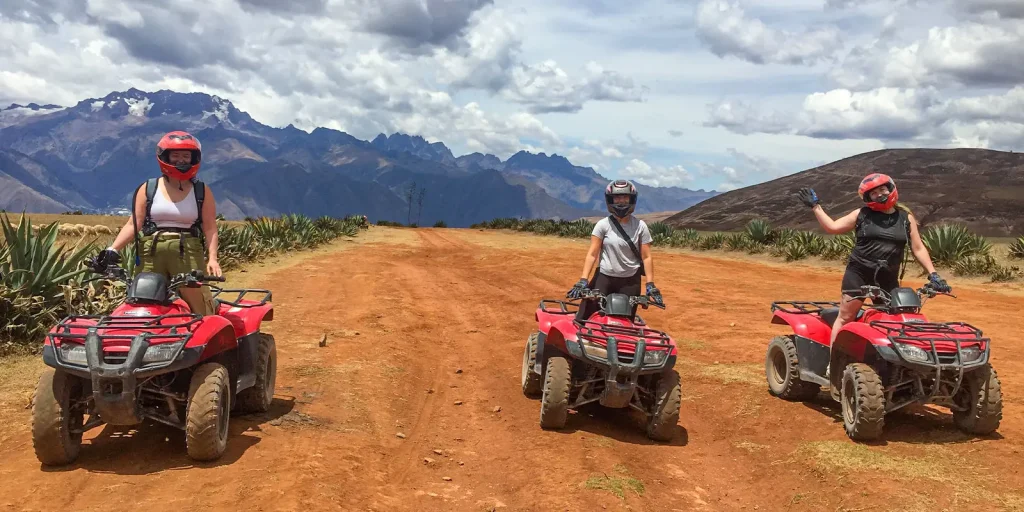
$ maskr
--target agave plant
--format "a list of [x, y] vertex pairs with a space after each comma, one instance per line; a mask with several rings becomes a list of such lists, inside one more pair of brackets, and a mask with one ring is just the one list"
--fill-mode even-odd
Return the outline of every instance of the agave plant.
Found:
[[700, 239], [699, 233], [694, 228], [685, 228], [687, 229], [674, 230], [671, 237], [670, 244], [673, 247], [693, 247]]
[[1009, 251], [1009, 256], [1012, 258], [1019, 259], [1024, 258], [1024, 236], [1021, 236], [1011, 243], [1008, 249]]
[[559, 227], [559, 235], [564, 237], [579, 238], [584, 238], [588, 237], [592, 234], [595, 224], [585, 219], [577, 219], [577, 220], [563, 223]]
[[792, 261], [801, 260], [810, 255], [810, 252], [808, 246], [799, 242], [795, 239], [791, 239], [790, 242], [783, 246], [783, 255], [786, 261]]
[[703, 250], [721, 249], [725, 242], [725, 235], [722, 233], [714, 233], [700, 238], [696, 248]]
[[730, 233], [725, 239], [724, 248], [729, 251], [738, 251], [746, 249], [749, 243], [749, 240], [745, 233]]
[[59, 231], [59, 224], [55, 222], [41, 227], [35, 232], [27, 216], [23, 216], [17, 228], [12, 227], [4, 213], [3, 230], [5, 239], [6, 255], [0, 266], [3, 281], [10, 287], [30, 296], [41, 296], [47, 299], [55, 297], [59, 293], [61, 284], [81, 277], [87, 270], [80, 264], [96, 250], [91, 243], [80, 247], [57, 246], [56, 241]]
[[648, 224], [648, 228], [652, 238], [656, 238], [660, 236], [666, 239], [670, 239], [672, 237], [674, 230], [671, 226], [663, 222], [659, 221]]
[[945, 224], [928, 227], [922, 234], [922, 240], [928, 249], [933, 261], [940, 266], [953, 266], [962, 259], [972, 256], [980, 256], [989, 254], [991, 246], [984, 238], [973, 234], [964, 226], [953, 224]]
[[808, 255], [817, 256], [823, 254], [825, 247], [825, 243], [823, 237], [815, 233], [807, 231], [797, 231], [789, 239], [789, 243], [800, 245]]
[[823, 241], [823, 247], [820, 255], [824, 258], [831, 260], [842, 260], [848, 258], [855, 244], [855, 239], [852, 233], [845, 233], [847, 234], [837, 235]]
[[754, 219], [748, 223], [745, 229], [746, 236], [755, 243], [762, 244], [769, 244], [772, 242], [773, 234], [773, 230], [770, 224], [766, 221], [762, 219]]

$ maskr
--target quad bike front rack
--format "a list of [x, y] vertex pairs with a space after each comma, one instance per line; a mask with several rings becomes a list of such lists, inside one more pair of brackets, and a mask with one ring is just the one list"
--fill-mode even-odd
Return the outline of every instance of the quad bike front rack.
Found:
[[[889, 386], [887, 390], [887, 404], [891, 401], [892, 397], [899, 388], [909, 385], [917, 390], [917, 397], [893, 406], [890, 410], [898, 409], [922, 398], [931, 401], [938, 400], [951, 402], [962, 384], [965, 371], [988, 364], [991, 338], [983, 336], [982, 330], [963, 322], [908, 322], [880, 320], [867, 323], [872, 327], [885, 334], [893, 344], [893, 351], [903, 364], [910, 367], [924, 367], [934, 370], [935, 374], [930, 390], [926, 391], [920, 379], [907, 379]], [[928, 343], [929, 361], [918, 361], [908, 359], [899, 348], [898, 343], [916, 347], [916, 343]], [[977, 344], [982, 349], [977, 359], [966, 363], [962, 361], [963, 344]], [[944, 372], [952, 372], [957, 378], [948, 382], [953, 385], [949, 395], [939, 394]], [[952, 342], [957, 350], [952, 353], [938, 351], [936, 342]]]
[[[127, 316], [79, 315], [65, 317], [48, 336], [52, 348], [53, 366], [62, 367], [91, 381], [90, 411], [95, 411], [105, 423], [122, 425], [138, 423], [146, 413], [138, 408], [136, 398], [140, 377], [143, 385], [149, 378], [139, 376], [139, 372], [158, 370], [182, 363], [177, 360], [194, 334], [194, 327], [203, 319], [199, 314], [174, 314]], [[159, 359], [147, 362], [146, 357], [153, 340], [172, 340], [172, 352], [161, 354]], [[73, 360], [68, 357], [75, 350], [81, 350], [85, 353]], [[111, 334], [111, 330], [127, 330], [136, 332], [123, 334]], [[127, 342], [105, 346], [107, 340]], [[92, 412], [90, 412], [90, 425], [94, 425]], [[91, 319], [95, 324], [80, 322]], [[155, 419], [167, 422], [158, 415]], [[82, 340], [78, 344], [68, 340]], [[156, 346], [169, 346], [167, 342]], [[113, 346], [123, 350], [110, 350]]]
[[[54, 349], [56, 359], [63, 364], [86, 367], [72, 362], [62, 360], [57, 340], [81, 340], [88, 354], [91, 345], [96, 344], [98, 361], [105, 365], [125, 363], [137, 345], [131, 341], [144, 338], [147, 348], [150, 340], [165, 340], [184, 341], [186, 345], [193, 335], [194, 327], [202, 320], [202, 316], [197, 314], [176, 313], [176, 314], [125, 316], [95, 315], [73, 315], [65, 317], [55, 327], [55, 332], [46, 333]], [[104, 351], [104, 341], [108, 340], [125, 340], [129, 342], [127, 351]], [[125, 330], [142, 331], [132, 334], [103, 334], [112, 330]], [[94, 323], [78, 323], [84, 320], [96, 321]], [[71, 332], [77, 329], [81, 332]]]

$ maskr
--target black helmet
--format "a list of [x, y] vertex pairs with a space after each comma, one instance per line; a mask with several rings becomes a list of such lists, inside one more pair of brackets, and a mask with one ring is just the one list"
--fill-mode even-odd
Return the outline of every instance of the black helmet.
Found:
[[[637, 202], [638, 191], [630, 181], [625, 180], [615, 180], [608, 185], [605, 191], [606, 205], [609, 212], [619, 217], [624, 217], [634, 212]], [[628, 205], [614, 203], [614, 197], [617, 195], [628, 195], [630, 200]]]

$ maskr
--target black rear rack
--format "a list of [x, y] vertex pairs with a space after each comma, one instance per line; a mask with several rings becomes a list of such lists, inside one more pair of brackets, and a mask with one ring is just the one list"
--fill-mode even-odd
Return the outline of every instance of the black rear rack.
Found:
[[[268, 302], [272, 300], [272, 292], [264, 289], [226, 289], [210, 286], [213, 300], [219, 303], [241, 308], [247, 308], [263, 306]], [[264, 295], [256, 303], [246, 304], [241, 302], [248, 293], [260, 293]], [[217, 298], [223, 293], [238, 293], [237, 297], [233, 301]]]
[[[556, 314], [573, 314], [577, 313], [580, 305], [580, 299], [570, 300], [564, 300], [542, 299], [539, 305], [540, 309], [544, 310], [549, 313]], [[559, 311], [553, 311], [548, 308], [547, 304], [557, 305]], [[570, 309], [569, 306], [571, 306], [575, 309]]]
[[819, 313], [826, 309], [837, 308], [841, 307], [839, 302], [825, 301], [776, 301], [771, 304], [771, 311], [781, 310], [786, 313], [795, 314], [810, 314]]

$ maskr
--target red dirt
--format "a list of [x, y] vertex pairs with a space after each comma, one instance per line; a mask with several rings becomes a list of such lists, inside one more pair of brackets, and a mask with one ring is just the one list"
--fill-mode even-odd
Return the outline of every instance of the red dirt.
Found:
[[[980, 440], [958, 433], [947, 410], [921, 408], [887, 417], [885, 441], [873, 446], [857, 445], [844, 437], [836, 404], [823, 396], [814, 404], [789, 403], [768, 395], [762, 369], [765, 346], [783, 327], [769, 325], [771, 299], [831, 299], [840, 287], [838, 269], [797, 268], [663, 251], [655, 255], [655, 275], [669, 308], [642, 313], [648, 322], [681, 340], [683, 401], [678, 439], [666, 445], [648, 441], [636, 417], [594, 407], [579, 412], [564, 432], [545, 432], [538, 426], [539, 402], [523, 397], [519, 384], [523, 343], [535, 325], [532, 314], [540, 298], [560, 298], [577, 278], [586, 245], [554, 238], [440, 229], [374, 229], [346, 250], [322, 251], [246, 279], [274, 291], [276, 319], [265, 328], [276, 336], [279, 357], [276, 401], [267, 416], [233, 416], [227, 455], [213, 464], [195, 464], [186, 457], [182, 432], [151, 424], [134, 431], [110, 427], [89, 431], [79, 462], [67, 468], [43, 469], [33, 455], [24, 395], [36, 379], [38, 363], [0, 386], [0, 510], [108, 510], [116, 503], [131, 503], [148, 512], [205, 508], [232, 510], [858, 510], [1015, 509], [1024, 505], [1024, 477], [1019, 473], [1024, 352], [1015, 335], [1024, 297], [990, 292], [983, 286], [957, 287], [958, 300], [938, 298], [925, 307], [933, 320], [964, 320], [977, 325], [995, 340], [993, 362], [1004, 387], [1004, 420], [998, 435]], [[600, 486], [602, 481], [622, 484], [622, 498]], [[317, 347], [323, 333], [328, 332], [328, 347]], [[630, 477], [643, 484], [642, 491], [629, 486]]]

